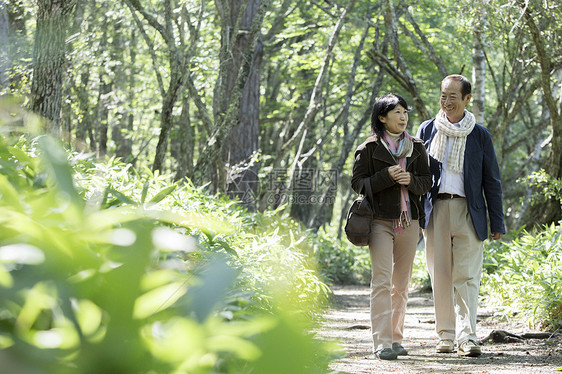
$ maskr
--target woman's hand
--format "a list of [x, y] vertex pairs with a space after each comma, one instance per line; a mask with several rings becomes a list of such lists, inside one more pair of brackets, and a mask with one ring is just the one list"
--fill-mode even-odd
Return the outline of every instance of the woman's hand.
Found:
[[394, 165], [390, 167], [389, 166], [388, 171], [390, 176], [396, 183], [398, 179], [398, 178], [403, 170], [399, 165]]
[[403, 170], [399, 165], [396, 165], [389, 167], [388, 170], [390, 176], [395, 182], [405, 186], [409, 185], [411, 177], [410, 178], [410, 173]]
[[400, 172], [400, 173], [396, 182], [402, 185], [407, 186], [409, 185], [411, 180], [411, 176], [409, 172], [405, 171]]

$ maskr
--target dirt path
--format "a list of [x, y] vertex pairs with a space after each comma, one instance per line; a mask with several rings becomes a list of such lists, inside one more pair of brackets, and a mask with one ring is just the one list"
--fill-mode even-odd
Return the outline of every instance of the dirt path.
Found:
[[[486, 344], [482, 346], [483, 354], [477, 358], [467, 358], [452, 354], [437, 354], [434, 348], [437, 342], [434, 337], [433, 302], [430, 294], [410, 293], [405, 324], [405, 334], [403, 346], [409, 351], [409, 355], [400, 357], [395, 361], [382, 361], [375, 358], [372, 353], [372, 342], [370, 334], [368, 287], [360, 286], [333, 287], [335, 298], [334, 306], [325, 313], [325, 321], [321, 330], [316, 333], [324, 339], [339, 341], [345, 350], [345, 356], [333, 362], [329, 368], [336, 373], [501, 373], [556, 373], [558, 369], [562, 370], [562, 340], [559, 336], [550, 340], [529, 339], [522, 343], [498, 344]], [[500, 329], [519, 334], [530, 331], [522, 326], [512, 326], [494, 321], [492, 309], [479, 308], [478, 338], [485, 338], [492, 330]]]

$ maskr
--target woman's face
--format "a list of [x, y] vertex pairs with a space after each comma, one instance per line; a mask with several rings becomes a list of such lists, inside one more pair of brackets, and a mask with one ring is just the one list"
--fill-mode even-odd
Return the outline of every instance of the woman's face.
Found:
[[407, 126], [408, 122], [408, 110], [399, 104], [391, 110], [384, 116], [379, 116], [379, 120], [384, 124], [384, 128], [391, 133], [396, 134], [400, 134], [404, 132]]

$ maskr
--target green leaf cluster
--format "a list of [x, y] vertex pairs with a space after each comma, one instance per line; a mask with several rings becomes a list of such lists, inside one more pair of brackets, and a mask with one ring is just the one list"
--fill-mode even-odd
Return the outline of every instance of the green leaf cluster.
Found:
[[338, 240], [326, 233], [320, 233], [316, 235], [318, 240], [314, 244], [318, 259], [320, 269], [325, 279], [332, 283], [341, 284], [369, 284], [371, 277], [371, 266], [368, 247], [358, 247], [345, 240]]
[[530, 232], [524, 231], [511, 233], [513, 240], [509, 242], [488, 242], [485, 248], [484, 270], [482, 284], [482, 290], [485, 295], [485, 299], [488, 304], [498, 306], [505, 316], [518, 316], [533, 326], [544, 328], [556, 328], [562, 326], [562, 222], [557, 225], [553, 224]]
[[115, 159], [95, 163], [87, 155], [67, 153], [55, 140], [46, 136], [14, 136], [14, 128], [3, 128], [0, 144], [0, 292], [0, 361], [5, 372], [48, 373], [249, 373], [324, 373], [333, 348], [309, 335], [312, 318], [329, 295], [329, 289], [319, 278], [314, 269], [314, 255], [308, 234], [289, 217], [276, 212], [250, 213], [224, 197], [210, 195], [188, 182], [172, 183], [170, 177], [138, 171]]

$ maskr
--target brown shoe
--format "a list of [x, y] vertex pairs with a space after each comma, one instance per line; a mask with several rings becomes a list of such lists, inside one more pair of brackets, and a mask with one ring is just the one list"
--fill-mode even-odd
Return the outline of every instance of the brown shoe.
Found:
[[474, 341], [470, 340], [467, 340], [459, 345], [458, 352], [459, 355], [471, 357], [476, 357], [481, 355], [481, 349], [479, 345]]

